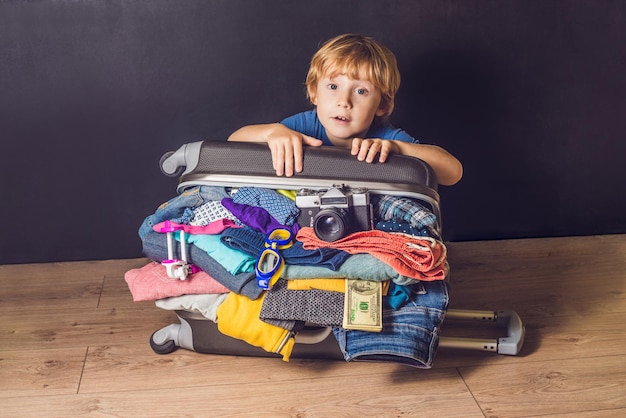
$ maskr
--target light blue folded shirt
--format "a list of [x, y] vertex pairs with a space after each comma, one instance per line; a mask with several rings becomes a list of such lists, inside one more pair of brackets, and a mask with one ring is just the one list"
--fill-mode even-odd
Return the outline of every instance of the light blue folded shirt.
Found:
[[348, 278], [375, 281], [380, 281], [391, 280], [395, 283], [401, 285], [410, 285], [420, 282], [417, 280], [403, 275], [399, 273], [389, 265], [369, 254], [354, 254], [347, 258], [341, 265], [338, 270], [333, 270], [323, 267], [314, 266], [292, 265], [286, 264], [281, 277], [287, 279], [336, 278]]
[[[220, 239], [221, 234], [210, 235], [206, 234], [200, 234], [196, 235], [186, 234], [184, 239], [188, 243], [193, 244], [204, 251], [227, 270], [230, 273], [234, 275], [241, 273], [250, 272], [254, 271], [256, 259], [242, 252], [231, 249], [223, 244]], [[178, 240], [178, 234], [174, 234]]]

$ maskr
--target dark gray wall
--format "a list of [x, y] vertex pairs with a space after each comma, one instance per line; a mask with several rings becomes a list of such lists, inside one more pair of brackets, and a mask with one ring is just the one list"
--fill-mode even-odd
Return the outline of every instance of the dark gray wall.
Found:
[[185, 142], [206, 138], [221, 139], [243, 124], [274, 121], [307, 108], [303, 85], [309, 58], [322, 41], [342, 32], [359, 32], [376, 37], [397, 53], [403, 81], [392, 122], [426, 142], [435, 142], [457, 155], [465, 165], [465, 177], [457, 186], [442, 189], [445, 237], [449, 240], [471, 240], [626, 232], [625, 164], [626, 100], [626, 1], [556, 1], [324, 0], [316, 2], [233, 0], [0, 1], [0, 207], [1, 231], [0, 263], [11, 263], [137, 257], [141, 255], [136, 231], [143, 218], [174, 194], [175, 181], [162, 176], [157, 165], [161, 155]]

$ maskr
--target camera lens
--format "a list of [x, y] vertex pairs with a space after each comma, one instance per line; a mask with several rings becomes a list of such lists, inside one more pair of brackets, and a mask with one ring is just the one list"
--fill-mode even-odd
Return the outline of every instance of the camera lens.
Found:
[[319, 239], [329, 242], [332, 242], [342, 238], [349, 232], [349, 226], [350, 226], [348, 213], [344, 209], [338, 208], [327, 208], [318, 212], [314, 219], [313, 224], [314, 231]]

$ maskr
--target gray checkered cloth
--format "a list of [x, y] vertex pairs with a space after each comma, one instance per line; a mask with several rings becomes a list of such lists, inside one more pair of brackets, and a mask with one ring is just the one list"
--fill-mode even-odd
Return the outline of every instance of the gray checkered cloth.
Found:
[[210, 201], [194, 209], [194, 217], [189, 223], [194, 226], [204, 226], [210, 224], [210, 223], [224, 218], [229, 219], [240, 225], [240, 221], [227, 209], [222, 205], [220, 201]]
[[323, 326], [341, 326], [343, 321], [344, 301], [345, 293], [319, 290], [288, 290], [286, 280], [280, 278], [273, 287], [266, 292], [259, 318], [263, 320], [291, 320], [302, 321]]

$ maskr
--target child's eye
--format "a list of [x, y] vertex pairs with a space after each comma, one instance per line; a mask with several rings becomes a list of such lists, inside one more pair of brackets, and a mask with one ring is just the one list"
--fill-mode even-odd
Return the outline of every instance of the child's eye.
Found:
[[357, 94], [362, 95], [364, 95], [368, 93], [369, 92], [365, 89], [363, 88], [359, 88], [355, 90]]
[[337, 90], [338, 86], [336, 84], [332, 83], [331, 82], [328, 86], [329, 89], [333, 90]]

